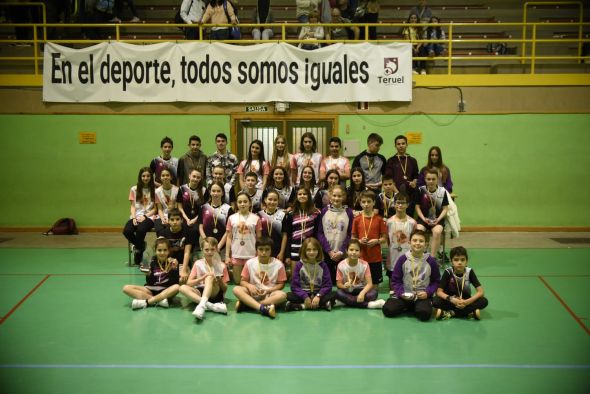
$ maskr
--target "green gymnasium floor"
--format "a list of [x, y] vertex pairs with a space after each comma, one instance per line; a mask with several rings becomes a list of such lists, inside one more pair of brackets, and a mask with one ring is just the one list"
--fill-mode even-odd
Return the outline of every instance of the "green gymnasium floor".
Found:
[[[158, 308], [131, 311], [130, 301], [120, 290], [127, 283], [143, 284], [143, 275], [122, 263], [126, 253], [123, 248], [0, 248], [0, 389], [2, 393], [172, 393], [176, 392], [249, 393], [392, 393], [396, 392], [509, 393], [590, 393], [590, 291], [590, 247], [540, 249], [470, 249], [470, 262], [483, 284], [490, 303], [481, 321], [459, 320], [420, 322], [410, 317], [386, 320], [380, 311], [343, 309], [315, 312], [280, 313], [274, 321], [252, 313], [235, 314], [232, 292], [227, 316], [207, 312], [204, 322], [197, 324], [191, 313], [193, 305], [177, 305], [167, 310]], [[388, 290], [382, 285], [380, 297], [385, 298]]]

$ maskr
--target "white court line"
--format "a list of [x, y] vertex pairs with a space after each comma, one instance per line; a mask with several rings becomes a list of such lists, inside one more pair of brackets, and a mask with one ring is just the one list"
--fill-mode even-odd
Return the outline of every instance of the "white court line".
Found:
[[258, 369], [287, 370], [306, 369], [311, 370], [316, 369], [320, 370], [333, 369], [337, 370], [342, 369], [457, 369], [590, 369], [590, 364], [475, 364], [405, 364], [361, 365], [271, 365], [205, 364], [201, 365], [197, 364], [8, 364], [4, 365], [0, 365], [0, 369]]

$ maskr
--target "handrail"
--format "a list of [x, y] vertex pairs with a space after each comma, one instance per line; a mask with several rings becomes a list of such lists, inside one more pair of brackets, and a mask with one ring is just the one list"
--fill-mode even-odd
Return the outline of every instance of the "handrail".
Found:
[[47, 24], [46, 10], [46, 6], [45, 3], [39, 2], [1, 2], [0, 6], [5, 7], [10, 7], [14, 6], [21, 7], [27, 6], [28, 7], [33, 6], [37, 6], [41, 7], [42, 11], [43, 36], [43, 39], [46, 40], [47, 38], [47, 34], [45, 25]]
[[[438, 43], [447, 45], [447, 56], [438, 56], [434, 58], [422, 56], [413, 59], [430, 61], [437, 60], [447, 61], [447, 74], [452, 74], [453, 63], [467, 59], [476, 61], [481, 60], [518, 61], [522, 63], [530, 62], [531, 68], [531, 74], [535, 74], [535, 69], [539, 60], [575, 60], [579, 62], [590, 58], [581, 54], [582, 43], [590, 41], [582, 36], [583, 29], [589, 27], [590, 23], [577, 22], [523, 23], [514, 22], [510, 23], [440, 23], [439, 25], [448, 31], [448, 37], [443, 40], [434, 40], [420, 39], [416, 40], [394, 39], [387, 39], [369, 40], [365, 39], [353, 40], [317, 40], [318, 43], [358, 43], [362, 42], [383, 43], [401, 42], [408, 43]], [[143, 29], [148, 28], [171, 27], [188, 27], [184, 24], [152, 23], [137, 24], [125, 23], [120, 24], [46, 23], [41, 24], [35, 23], [13, 24], [2, 24], [3, 27], [28, 27], [33, 29], [34, 35], [32, 40], [0, 40], [0, 43], [8, 43], [21, 42], [33, 44], [35, 48], [48, 41], [45, 34], [41, 41], [37, 35], [37, 29], [41, 27], [44, 29], [56, 27], [63, 28], [101, 28], [114, 29], [114, 41], [134, 43], [154, 43], [172, 41], [168, 39], [122, 39], [121, 30], [125, 28]], [[525, 45], [529, 43], [533, 46], [531, 54], [493, 56], [463, 55], [457, 53], [457, 44], [481, 44], [496, 43], [500, 41], [506, 43], [512, 43]], [[532, 38], [455, 38], [462, 34], [456, 32], [458, 28], [467, 27], [515, 27], [532, 28]], [[307, 40], [293, 39], [288, 37], [288, 29], [298, 28], [307, 24], [290, 24], [280, 23], [266, 24], [244, 23], [239, 26], [245, 29], [262, 26], [267, 26], [280, 29], [280, 37], [268, 41], [243, 39], [238, 41], [231, 40], [219, 41], [229, 43], [245, 45], [267, 42], [276, 42], [280, 41], [293, 44], [299, 44]], [[537, 56], [537, 45], [546, 43], [577, 43], [580, 49], [576, 55], [557, 55]], [[551, 27], [558, 26], [578, 27], [579, 38], [537, 38], [539, 27]], [[358, 26], [368, 32], [368, 28], [373, 26], [382, 27], [401, 27], [415, 26], [424, 27], [430, 25], [426, 23], [413, 24], [399, 23], [322, 24], [314, 24], [329, 28]], [[16, 56], [10, 57], [6, 56], [0, 57], [0, 61], [32, 60], [35, 65], [35, 76], [39, 73], [39, 63], [44, 60], [35, 49], [33, 57]], [[64, 39], [50, 41], [59, 44], [93, 44], [111, 40]], [[233, 26], [229, 24], [195, 24], [194, 28], [199, 29], [199, 41], [210, 41], [205, 39], [204, 30], [209, 27], [218, 26]], [[188, 42], [189, 40], [179, 39], [174, 42]]]
[[[545, 5], [553, 5], [557, 6], [570, 5], [576, 5], [579, 7], [578, 22], [581, 23], [583, 22], [583, 3], [579, 1], [571, 1], [549, 2], [542, 2], [538, 1], [536, 2], [525, 2], [523, 5], [523, 26], [522, 35], [523, 41], [526, 37], [526, 27], [528, 23], [527, 21], [528, 17], [527, 12], [529, 6]], [[526, 53], [526, 42], [523, 42], [521, 48], [521, 53], [524, 57]], [[581, 24], [578, 31], [579, 39], [582, 39], [583, 33], [582, 26]], [[578, 55], [581, 56], [582, 52], [582, 43], [580, 40], [578, 47]]]

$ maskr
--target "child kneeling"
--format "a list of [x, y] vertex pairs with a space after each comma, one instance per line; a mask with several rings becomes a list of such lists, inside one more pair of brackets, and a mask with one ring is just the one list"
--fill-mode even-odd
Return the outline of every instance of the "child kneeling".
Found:
[[329, 269], [327, 265], [323, 260], [323, 254], [322, 249], [318, 240], [312, 237], [304, 240], [300, 252], [300, 260], [295, 266], [292, 277], [291, 286], [291, 291], [287, 295], [287, 300], [286, 311], [292, 311], [305, 309], [310, 310], [321, 308], [330, 311], [333, 305], [334, 299], [334, 294], [332, 291], [332, 283]]
[[227, 283], [229, 280], [229, 275], [226, 266], [222, 262], [217, 250], [218, 243], [216, 238], [212, 237], [206, 237], [203, 241], [202, 246], [203, 258], [195, 262], [192, 269], [186, 284], [180, 287], [180, 292], [192, 301], [198, 304], [192, 314], [199, 320], [203, 320], [206, 309], [207, 310], [223, 314], [227, 314], [227, 308], [224, 302], [224, 294], [227, 288]]
[[156, 305], [161, 307], [168, 308], [169, 304], [168, 300], [176, 295], [179, 290], [179, 278], [178, 263], [176, 259], [170, 257], [170, 243], [168, 239], [162, 237], [156, 239], [154, 248], [156, 255], [152, 257], [148, 272], [146, 272], [146, 283], [144, 286], [130, 285], [124, 285], [123, 292], [133, 299], [131, 306], [134, 310]]
[[242, 271], [240, 285], [233, 288], [233, 293], [238, 299], [235, 306], [236, 312], [240, 313], [244, 305], [258, 311], [264, 316], [272, 318], [276, 317], [276, 312], [275, 305], [284, 303], [286, 299], [286, 294], [282, 290], [287, 279], [286, 272], [283, 263], [279, 260], [271, 256], [271, 252], [273, 243], [272, 239], [268, 237], [260, 237], [256, 242], [256, 250], [257, 256], [248, 260], [245, 264]]
[[[488, 304], [488, 300], [484, 297], [484, 290], [477, 277], [473, 269], [467, 266], [468, 262], [467, 250], [461, 246], [453, 248], [450, 252], [450, 258], [452, 262], [452, 267], [447, 268], [443, 273], [433, 304], [436, 319], [447, 319], [453, 317], [466, 317], [480, 320], [480, 310], [484, 309]], [[476, 289], [476, 293], [471, 297], [471, 284]]]

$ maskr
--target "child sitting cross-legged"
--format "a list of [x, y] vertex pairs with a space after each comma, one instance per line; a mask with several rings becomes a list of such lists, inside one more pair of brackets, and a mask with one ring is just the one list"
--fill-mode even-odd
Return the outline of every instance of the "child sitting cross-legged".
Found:
[[273, 243], [272, 239], [268, 237], [261, 237], [256, 240], [256, 251], [257, 257], [252, 258], [247, 261], [244, 266], [241, 275], [241, 281], [239, 286], [234, 287], [233, 292], [237, 299], [235, 308], [238, 313], [246, 306], [258, 311], [264, 316], [275, 318], [276, 314], [275, 305], [284, 303], [286, 299], [286, 294], [282, 290], [287, 279], [286, 272], [284, 267], [281, 261], [271, 256], [271, 252]]
[[354, 239], [350, 241], [347, 250], [347, 258], [339, 263], [337, 269], [336, 278], [338, 290], [336, 294], [336, 305], [343, 305], [360, 308], [381, 309], [386, 301], [382, 299], [377, 300], [378, 292], [373, 286], [370, 268], [366, 261], [359, 259], [361, 248], [360, 240]]
[[334, 300], [334, 294], [332, 291], [332, 283], [328, 266], [323, 260], [323, 253], [319, 241], [315, 238], [311, 237], [304, 240], [300, 252], [300, 261], [296, 264], [292, 275], [291, 290], [286, 297], [288, 301], [286, 307], [286, 311], [293, 311], [305, 309], [310, 310], [315, 310], [321, 308], [330, 311]]
[[195, 262], [192, 269], [186, 284], [180, 287], [180, 292], [192, 301], [198, 304], [192, 314], [199, 320], [203, 320], [206, 309], [207, 310], [223, 314], [227, 314], [227, 308], [224, 302], [224, 294], [227, 288], [227, 283], [229, 280], [229, 275], [226, 266], [222, 262], [217, 250], [218, 243], [216, 238], [212, 237], [205, 237], [202, 242], [202, 246], [203, 258]]
[[[488, 304], [488, 300], [484, 297], [484, 290], [477, 277], [473, 269], [467, 266], [468, 262], [467, 250], [461, 246], [453, 248], [450, 252], [450, 258], [452, 262], [452, 267], [447, 268], [443, 273], [433, 304], [436, 319], [447, 319], [453, 317], [466, 317], [480, 320], [480, 310], [484, 309]], [[476, 289], [476, 293], [471, 296], [471, 285]]]
[[144, 286], [130, 285], [124, 285], [123, 292], [133, 299], [131, 306], [133, 310], [146, 308], [149, 306], [158, 306], [168, 308], [169, 304], [168, 300], [175, 296], [179, 290], [179, 278], [178, 263], [176, 259], [170, 257], [170, 243], [168, 239], [162, 237], [155, 240], [155, 251], [156, 255], [152, 257], [150, 264], [149, 270], [146, 274], [146, 283]]

